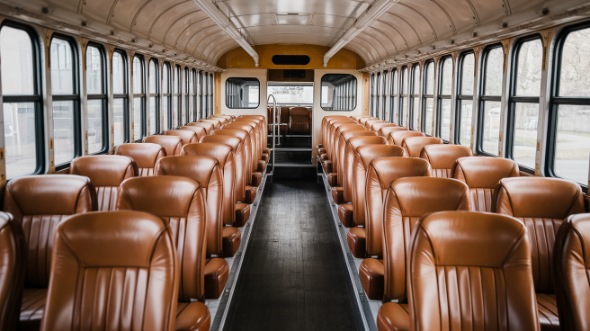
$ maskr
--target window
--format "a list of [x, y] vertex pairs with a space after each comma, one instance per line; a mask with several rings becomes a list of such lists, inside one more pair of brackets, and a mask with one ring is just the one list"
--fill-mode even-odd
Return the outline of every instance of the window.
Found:
[[191, 76], [191, 72], [189, 68], [185, 68], [183, 72], [184, 72], [183, 77], [183, 86], [182, 84], [183, 90], [184, 100], [182, 109], [181, 114], [181, 124], [185, 125], [183, 124], [190, 122], [192, 117], [191, 98], [191, 88], [194, 86], [191, 82], [192, 78]]
[[383, 120], [386, 118], [385, 109], [386, 111], [387, 90], [386, 86], [387, 82], [387, 78], [388, 76], [386, 71], [384, 71], [381, 76], [382, 78], [380, 93], [380, 106], [379, 110], [378, 117]]
[[465, 52], [460, 55], [458, 61], [458, 67], [459, 69], [457, 83], [457, 94], [456, 117], [457, 125], [456, 136], [455, 138], [457, 142], [465, 146], [471, 147], [473, 108], [473, 94], [475, 82], [475, 57], [473, 52]]
[[181, 86], [181, 73], [180, 66], [174, 66], [173, 85], [173, 90], [171, 118], [172, 125], [170, 126], [173, 128], [177, 127], [185, 123], [180, 119], [182, 119], [181, 112], [182, 104], [181, 95], [182, 91]]
[[113, 84], [113, 135], [114, 145], [116, 146], [129, 141], [129, 129], [128, 94], [127, 65], [125, 51], [115, 50], [113, 54], [112, 64]]
[[51, 42], [50, 51], [52, 91], [53, 107], [52, 106], [53, 124], [54, 148], [54, 161], [58, 169], [64, 168], [74, 157], [81, 155], [80, 110], [78, 64], [77, 50], [73, 39], [63, 36], [54, 36]]
[[370, 82], [369, 86], [370, 90], [369, 105], [369, 111], [371, 116], [374, 116], [375, 112], [376, 104], [376, 92], [377, 88], [376, 83], [376, 75], [377, 74], [373, 73], [370, 76]]
[[416, 64], [412, 66], [411, 88], [410, 95], [411, 100], [410, 109], [410, 120], [411, 129], [420, 130], [419, 124], [420, 122], [420, 110], [419, 106], [420, 88], [420, 64]]
[[408, 70], [407, 66], [403, 66], [401, 70], [401, 80], [402, 78], [401, 85], [400, 93], [399, 116], [399, 125], [403, 126], [407, 125], [405, 113], [408, 109], [408, 95], [407, 97], [408, 89]]
[[[249, 78], [234, 77], [226, 79], [226, 106], [231, 109], [252, 109], [258, 107], [260, 99], [260, 83], [258, 79], [254, 78]], [[210, 115], [209, 111], [206, 115]], [[210, 85], [208, 89], [209, 91]]]
[[539, 99], [541, 88], [541, 79], [543, 52], [543, 45], [540, 37], [536, 36], [520, 40], [516, 44], [513, 53], [513, 58], [512, 79], [510, 91], [509, 116], [509, 147], [507, 155], [533, 172], [535, 166], [535, 162], [537, 139], [537, 130], [539, 115]]
[[189, 117], [186, 122], [197, 121], [197, 111], [196, 107], [197, 103], [197, 95], [196, 91], [197, 87], [196, 78], [196, 70], [191, 68], [189, 72], [190, 74], [188, 80], [189, 80], [188, 85], [188, 107]]
[[104, 47], [94, 44], [89, 44], [86, 50], [86, 65], [87, 87], [87, 125], [86, 129], [88, 134], [88, 154], [103, 153], [107, 151], [108, 131], [108, 127], [106, 83], [106, 65]]
[[494, 45], [486, 48], [483, 53], [481, 94], [479, 106], [480, 118], [479, 151], [485, 154], [499, 156], [500, 124], [502, 87], [504, 60], [504, 53], [502, 45]]
[[197, 82], [198, 84], [197, 88], [198, 96], [198, 101], [197, 105], [198, 109], [197, 110], [197, 120], [203, 117], [204, 111], [204, 80], [203, 73], [202, 71], [198, 71], [198, 78]]
[[438, 93], [438, 114], [439, 132], [438, 136], [446, 141], [451, 141], [451, 108], [452, 86], [453, 62], [451, 55], [442, 58], [439, 65], [440, 70]]
[[[267, 96], [271, 94], [276, 98], [276, 104], [298, 106], [313, 106], [313, 83], [301, 83], [279, 82], [269, 82], [267, 89]], [[328, 88], [322, 90], [322, 100], [328, 98]]]
[[353, 75], [347, 74], [327, 74], [321, 77], [321, 108], [328, 111], [353, 111], [356, 107], [356, 102], [357, 80]]
[[162, 106], [160, 113], [162, 117], [162, 122], [163, 128], [161, 131], [170, 129], [172, 124], [171, 110], [172, 104], [171, 79], [171, 74], [172, 74], [170, 65], [168, 62], [164, 62], [162, 69]]
[[145, 107], [146, 103], [145, 84], [145, 77], [144, 62], [142, 57], [135, 55], [133, 59], [133, 113], [133, 138], [136, 142], [142, 140], [145, 135], [146, 129], [146, 124]]
[[158, 63], [156, 59], [152, 59], [149, 63], [149, 129], [147, 134], [152, 135], [158, 133], [160, 126], [160, 119], [159, 115], [160, 109], [159, 110], [160, 103], [159, 88], [160, 90]]
[[586, 24], [581, 26], [574, 26], [566, 29], [559, 35], [555, 55], [555, 69], [550, 115], [551, 128], [549, 138], [549, 155], [547, 172], [552, 175], [558, 176], [576, 181], [584, 184], [588, 183], [588, 170], [590, 166], [590, 77], [588, 73], [590, 69], [590, 26]]
[[422, 127], [424, 132], [428, 135], [434, 135], [434, 86], [435, 82], [434, 77], [434, 61], [430, 61], [425, 64], [424, 79], [424, 88], [423, 86], [425, 92], [423, 96], [423, 122]]
[[390, 88], [391, 86], [390, 99], [390, 116], [387, 120], [393, 123], [399, 123], [399, 110], [398, 112], [399, 106], [399, 77], [397, 68], [391, 71], [391, 83]]
[[32, 29], [11, 23], [5, 23], [0, 30], [0, 55], [2, 59], [2, 88], [4, 119], [4, 136], [6, 175], [6, 180], [18, 176], [43, 172], [43, 120], [40, 72], [40, 56], [38, 40]]
[[208, 106], [209, 104], [208, 112], [208, 116], [212, 116], [213, 115], [214, 101], [214, 77], [213, 73], [209, 73], [209, 87], [208, 92], [209, 90], [209, 95], [208, 102], [209, 100]]

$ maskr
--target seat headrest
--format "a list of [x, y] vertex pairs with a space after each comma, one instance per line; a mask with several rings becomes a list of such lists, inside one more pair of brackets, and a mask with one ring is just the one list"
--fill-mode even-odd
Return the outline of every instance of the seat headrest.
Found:
[[389, 127], [398, 127], [398, 125], [394, 123], [386, 122], [374, 122], [376, 123], [372, 123], [370, 128], [372, 131], [377, 132], [382, 128]]
[[184, 156], [165, 157], [161, 158], [156, 164], [154, 172], [155, 175], [167, 175], [182, 176], [190, 178], [199, 182], [203, 187], [207, 187], [215, 170], [220, 168], [219, 167], [218, 161], [211, 157], [202, 155], [182, 155]]
[[402, 130], [400, 131], [395, 131], [391, 133], [390, 134], [395, 145], [397, 145], [402, 146], [405, 139], [411, 137], [424, 136], [423, 132], [406, 130]]
[[576, 183], [561, 179], [544, 177], [516, 177], [501, 179], [496, 189], [492, 210], [496, 212], [511, 215], [515, 217], [538, 218], [546, 218], [563, 219], [572, 214], [584, 212], [584, 198], [580, 186]]
[[391, 126], [393, 127], [386, 126], [388, 127], [383, 127], [379, 129], [379, 135], [382, 136], [386, 137], [393, 133], [393, 132], [404, 131], [408, 131], [408, 129], [407, 128], [398, 126], [395, 127]]
[[347, 131], [352, 130], [360, 129], [362, 128], [367, 129], [357, 123], [341, 122], [339, 122], [334, 124], [334, 131], [340, 134]]
[[205, 136], [201, 139], [201, 143], [219, 143], [224, 144], [228, 146], [235, 152], [241, 142], [240, 138], [228, 135], [224, 135], [218, 134], [220, 135], [215, 135]]
[[348, 140], [348, 142], [355, 151], [358, 147], [365, 145], [374, 144], [386, 144], [386, 140], [384, 137], [376, 136], [359, 136], [357, 137], [353, 137]]
[[[576, 262], [582, 265], [587, 269], [590, 268], [590, 213], [579, 213], [581, 214], [570, 215], [567, 219], [560, 227], [558, 234], [556, 236], [555, 249], [557, 258], [563, 260], [563, 264], [567, 263], [562, 255], [573, 254], [577, 255], [575, 259]], [[579, 243], [578, 245], [570, 243], [568, 244], [567, 241], [572, 241], [573, 237], [575, 237], [575, 241]], [[571, 250], [570, 252], [564, 251], [566, 244]], [[554, 270], [561, 273], [562, 271]]]
[[368, 165], [369, 173], [374, 173], [378, 179], [382, 189], [386, 189], [394, 180], [405, 177], [424, 176], [430, 176], [431, 172], [430, 165], [426, 160], [418, 158], [397, 157], [378, 157], [372, 160], [370, 164]]
[[387, 197], [387, 203], [390, 208], [394, 203], [404, 217], [420, 217], [426, 214], [443, 210], [469, 210], [469, 206], [468, 187], [462, 182], [454, 179], [430, 177], [408, 177], [398, 179], [393, 182], [388, 190]]
[[183, 145], [196, 142], [198, 138], [196, 132], [192, 130], [187, 130], [182, 129], [178, 130], [168, 130], [164, 131], [164, 135], [171, 136], [177, 136], [181, 138], [182, 142]]
[[360, 146], [356, 149], [359, 156], [365, 168], [368, 168], [370, 162], [374, 159], [380, 157], [399, 157], [403, 156], [403, 148], [397, 146], [380, 144], [376, 145], [372, 144], [370, 145], [366, 145]]
[[152, 136], [147, 136], [143, 138], [144, 143], [153, 143], [158, 144], [162, 146], [166, 152], [166, 156], [178, 155], [183, 144], [181, 136], [171, 135], [150, 135]]
[[71, 162], [70, 169], [70, 174], [87, 176], [95, 187], [103, 187], [105, 186], [118, 187], [123, 180], [127, 178], [137, 176], [138, 172], [137, 166], [132, 157], [120, 155], [90, 155], [76, 158]]
[[302, 107], [292, 107], [290, 110], [291, 117], [292, 116], [307, 116], [310, 112], [310, 110], [306, 108]]
[[[163, 220], [146, 212], [134, 211], [110, 211], [108, 212], [97, 212], [87, 213], [71, 216], [60, 223], [56, 231], [56, 240], [61, 240], [70, 249], [72, 254], [76, 256], [79, 263], [87, 267], [130, 267], [145, 268], [150, 267], [154, 248], [163, 236], [168, 236], [167, 227]], [[100, 251], [95, 250], [100, 246]]]
[[223, 130], [228, 129], [235, 129], [245, 131], [249, 134], [253, 131], [255, 126], [251, 124], [245, 123], [235, 122], [235, 121], [231, 123], [224, 126], [223, 129]]
[[6, 187], [6, 192], [4, 209], [17, 217], [21, 217], [24, 215], [68, 215], [82, 212], [86, 212], [97, 209], [96, 192], [88, 177], [75, 175], [34, 175], [15, 178], [9, 181]]
[[224, 127], [223, 129], [215, 131], [212, 135], [227, 135], [231, 136], [236, 137], [243, 141], [247, 138], [249, 137], [249, 135], [248, 131], [243, 130], [239, 129], [232, 129]]
[[200, 138], [206, 135], [206, 132], [204, 128], [203, 127], [191, 126], [181, 126], [180, 129], [183, 130], [189, 130], [195, 132], [195, 133], [199, 139]]
[[424, 146], [423, 151], [422, 149], [421, 157], [427, 160], [431, 164], [432, 168], [437, 169], [452, 169], [453, 166], [458, 158], [472, 155], [471, 149], [463, 145], [445, 144], [436, 144]]
[[214, 124], [210, 122], [192, 122], [185, 125], [190, 126], [200, 127], [204, 128], [206, 132], [206, 134], [212, 134], [215, 128]]
[[347, 142], [350, 138], [358, 136], [376, 136], [377, 134], [364, 128], [358, 128], [360, 129], [355, 129], [344, 131], [341, 136]]
[[152, 143], [126, 143], [118, 146], [115, 151], [115, 154], [122, 155], [130, 156], [135, 162], [138, 168], [153, 168], [157, 160], [165, 155], [165, 150], [161, 145]]
[[123, 182], [119, 189], [119, 195], [117, 205], [117, 209], [122, 210], [132, 209], [133, 210], [139, 210], [163, 217], [187, 217], [190, 205], [194, 203], [195, 199], [202, 198], [200, 190], [201, 186], [197, 181], [186, 177], [169, 176], [156, 176], [131, 178]]
[[436, 144], [443, 144], [443, 140], [439, 138], [435, 137], [426, 137], [419, 136], [417, 137], [409, 137], [404, 140], [403, 145], [404, 149], [408, 152], [408, 156], [419, 157], [424, 146]]
[[494, 268], [503, 267], [517, 245], [521, 245], [528, 240], [525, 225], [518, 219], [505, 215], [481, 212], [457, 211], [441, 211], [425, 216], [419, 223], [417, 230], [423, 232], [429, 240], [433, 254], [435, 265], [444, 266], [472, 266]]
[[507, 177], [514, 177], [519, 176], [519, 169], [517, 163], [510, 159], [494, 157], [482, 157], [473, 156], [469, 157], [463, 157], [458, 159], [453, 168], [453, 178], [459, 179], [465, 181], [470, 188], [485, 188], [494, 189], [498, 183], [500, 179]]
[[229, 156], [231, 155], [232, 149], [231, 147], [225, 144], [219, 143], [194, 143], [183, 146], [182, 150], [181, 155], [202, 155], [211, 157], [217, 160], [221, 168], [223, 168]]

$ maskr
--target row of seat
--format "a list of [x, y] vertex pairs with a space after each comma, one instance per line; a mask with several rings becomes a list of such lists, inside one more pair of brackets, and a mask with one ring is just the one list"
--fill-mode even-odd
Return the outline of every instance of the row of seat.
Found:
[[[348, 118], [340, 116], [325, 117], [322, 126], [322, 137], [324, 144], [318, 147], [318, 154], [332, 191], [332, 198], [338, 205], [338, 214], [342, 224], [351, 228], [346, 238], [354, 257], [365, 259], [360, 263], [359, 276], [368, 298], [401, 303], [404, 313], [385, 304], [381, 310], [379, 324], [381, 329], [403, 329], [410, 326], [406, 303], [408, 299], [406, 278], [412, 237], [418, 220], [429, 213], [448, 210], [495, 212], [520, 218], [527, 226], [532, 249], [534, 283], [537, 294], [539, 318], [545, 331], [559, 324], [554, 288], [551, 282], [551, 254], [557, 228], [568, 215], [584, 212], [582, 192], [577, 184], [556, 179], [529, 177], [518, 178], [519, 170], [515, 161], [499, 158], [472, 157], [469, 149], [462, 146], [442, 144], [441, 140], [369, 117]], [[398, 324], [387, 324], [382, 321], [394, 321]], [[396, 317], [387, 316], [396, 312]]]
[[276, 113], [276, 118], [273, 122], [273, 107], [267, 107], [267, 122], [269, 126], [276, 124], [280, 126], [280, 130], [281, 134], [302, 134], [307, 135], [311, 134], [312, 112], [310, 108], [304, 107], [294, 107], [280, 106]]
[[[19, 328], [25, 330], [38, 330], [46, 303], [61, 299], [57, 290], [56, 298], [46, 299], [50, 276], [55, 268], [54, 234], [62, 220], [71, 215], [95, 211], [136, 210], [150, 213], [165, 221], [180, 262], [179, 302], [175, 325], [176, 330], [207, 330], [210, 322], [208, 308], [203, 304], [204, 298], [219, 298], [228, 279], [229, 267], [224, 257], [233, 257], [240, 245], [241, 234], [238, 227], [243, 226], [249, 217], [250, 204], [254, 200], [268, 160], [268, 152], [265, 148], [266, 128], [264, 117], [248, 116], [237, 118], [218, 115], [176, 130], [167, 131], [164, 135], [146, 137], [146, 142], [119, 145], [115, 155], [83, 156], [72, 161], [69, 175], [27, 176], [11, 180], [6, 187], [4, 210], [14, 217], [18, 225], [24, 229], [26, 246], [26, 263]], [[99, 290], [109, 291], [108, 287]]]

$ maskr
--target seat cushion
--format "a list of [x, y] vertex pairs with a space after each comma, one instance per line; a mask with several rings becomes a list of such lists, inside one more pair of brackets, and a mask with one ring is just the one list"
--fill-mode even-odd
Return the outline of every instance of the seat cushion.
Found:
[[258, 188], [255, 186], [246, 186], [245, 191], [246, 189], [246, 197], [245, 202], [250, 204], [253, 203], [256, 198]]
[[346, 227], [350, 227], [354, 225], [353, 222], [353, 207], [351, 203], [345, 203], [347, 204], [342, 204], [338, 206], [338, 216], [341, 223]]
[[365, 258], [361, 263], [359, 267], [359, 277], [364, 290], [368, 297], [373, 300], [382, 300], [384, 296], [384, 265], [382, 261], [374, 258]]
[[31, 289], [25, 288], [23, 293], [22, 300], [20, 318], [18, 330], [39, 330], [46, 302], [48, 289]]
[[259, 160], [257, 164], [257, 172], [260, 172], [262, 175], [266, 170], [267, 162], [263, 160]]
[[408, 308], [407, 304], [401, 304], [389, 302], [382, 305], [379, 310], [377, 317], [377, 327], [379, 331], [406, 331], [410, 330], [410, 317]]
[[206, 305], [201, 302], [196, 302], [184, 303], [182, 302], [177, 304], [177, 311], [175, 329], [177, 331], [205, 331], [210, 329], [211, 318], [209, 310]]
[[328, 160], [322, 160], [322, 168], [323, 166], [324, 173], [328, 174], [333, 172], [332, 165], [332, 161]]
[[354, 257], [359, 258], [364, 258], [366, 255], [366, 232], [364, 228], [354, 227], [349, 230], [347, 234], [347, 242], [350, 249]]
[[541, 330], [544, 331], [560, 330], [559, 318], [555, 295], [552, 295], [537, 293], [537, 302], [539, 317], [539, 321], [541, 325]]
[[204, 271], [205, 277], [205, 297], [208, 299], [217, 299], [221, 294], [225, 286], [228, 279], [229, 273], [229, 267], [226, 261], [222, 258], [212, 258], [207, 261], [205, 265]]
[[244, 226], [248, 220], [250, 215], [250, 205], [245, 203], [237, 203], [235, 207], [235, 211], [236, 215], [235, 220], [235, 226], [238, 227]]
[[241, 242], [241, 234], [240, 230], [234, 227], [230, 226], [225, 226], [222, 231], [222, 237], [223, 253], [225, 257], [233, 257], [238, 250]]
[[336, 187], [332, 187], [331, 191], [333, 199], [336, 204], [340, 204], [344, 203], [344, 192], [342, 187], [334, 186]]
[[336, 173], [328, 173], [326, 177], [328, 182], [328, 185], [331, 187], [336, 187], [337, 185], [337, 178], [338, 178]]

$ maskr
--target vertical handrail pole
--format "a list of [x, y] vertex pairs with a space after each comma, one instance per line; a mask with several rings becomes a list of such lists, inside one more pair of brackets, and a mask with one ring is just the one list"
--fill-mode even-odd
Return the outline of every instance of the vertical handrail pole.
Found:
[[[273, 110], [272, 114], [273, 118], [272, 124], [273, 122], [273, 130], [272, 147], [271, 151], [272, 155], [272, 167], [269, 176], [271, 176], [271, 182], [273, 182], [274, 176], [275, 161], [275, 157], [276, 153], [275, 154], [276, 142], [277, 133], [276, 108], [277, 108], [276, 103], [276, 99], [274, 95], [270, 94], [267, 99], [267, 105], [271, 98], [272, 97], [273, 106]], [[280, 128], [278, 128], [278, 129], [280, 133]]]

